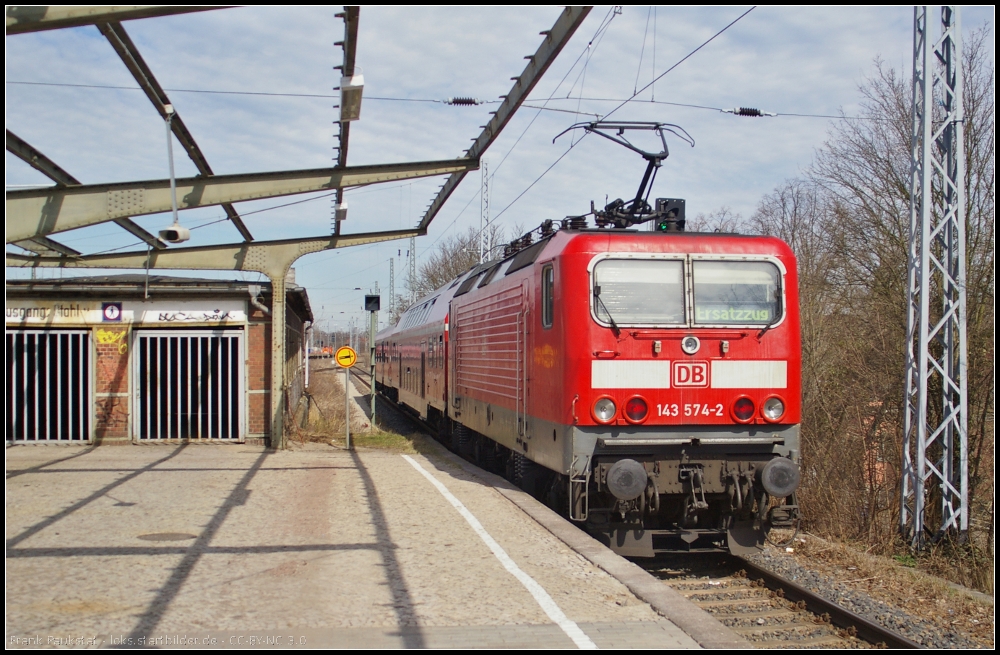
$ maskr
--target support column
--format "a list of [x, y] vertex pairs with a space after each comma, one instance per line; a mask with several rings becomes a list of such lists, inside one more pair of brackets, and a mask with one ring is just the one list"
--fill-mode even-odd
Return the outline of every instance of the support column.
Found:
[[286, 275], [290, 266], [290, 262], [268, 274], [272, 286], [271, 321], [271, 365], [270, 398], [271, 402], [270, 447], [276, 450], [283, 450], [286, 446], [284, 427], [285, 391], [285, 372], [286, 304]]

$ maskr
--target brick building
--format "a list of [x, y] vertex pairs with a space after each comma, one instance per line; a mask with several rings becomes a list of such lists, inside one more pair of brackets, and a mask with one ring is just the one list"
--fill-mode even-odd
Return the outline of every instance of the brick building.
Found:
[[[102, 444], [123, 444], [170, 440], [219, 441], [269, 443], [271, 408], [271, 284], [235, 281], [138, 275], [6, 281], [7, 441], [12, 442], [84, 442]], [[291, 280], [286, 292], [284, 407], [291, 414], [303, 395], [304, 336], [313, 319], [306, 291]]]

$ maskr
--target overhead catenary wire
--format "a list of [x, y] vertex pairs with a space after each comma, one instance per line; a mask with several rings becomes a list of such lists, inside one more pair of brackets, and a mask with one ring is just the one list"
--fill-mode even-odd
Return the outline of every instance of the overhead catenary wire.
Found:
[[[597, 30], [584, 51], [586, 58], [580, 72], [567, 92], [566, 97], [570, 98], [578, 82], [580, 83], [580, 89], [579, 96], [583, 95], [587, 71], [592, 58], [607, 32], [609, 27], [615, 16], [621, 15], [622, 11], [621, 6], [613, 6]], [[578, 98], [577, 105], [577, 114], [582, 113], [579, 111], [581, 102]]]
[[[587, 44], [545, 101], [534, 100], [530, 102], [542, 102], [543, 107], [555, 99], [555, 95], [584, 56], [593, 51], [595, 40], [600, 44], [599, 38], [608, 28], [616, 15], [612, 7], [602, 20], [598, 28]], [[505, 154], [494, 168], [491, 174], [491, 182], [500, 168], [522, 139], [540, 115], [540, 111], [535, 115]]]
[[[756, 5], [742, 14], [665, 71], [655, 78], [648, 84], [634, 93], [630, 98], [625, 100], [603, 117], [605, 119], [618, 110], [663, 77], [689, 58], [752, 11]], [[523, 196], [563, 159], [586, 135], [577, 141], [571, 143], [568, 149], [563, 153], [544, 171], [502, 210], [494, 218], [498, 218], [504, 213]]]
[[[644, 103], [719, 111], [724, 111], [724, 108], [688, 103], [638, 99], [634, 97], [643, 91], [639, 89], [631, 98], [574, 97], [559, 97], [551, 96], [546, 99], [528, 99], [524, 102], [557, 102], [566, 100], [591, 102]], [[236, 91], [196, 89], [163, 89], [172, 93], [191, 93], [233, 95], [338, 99], [340, 95], [279, 92]], [[5, 84], [38, 86], [142, 91], [140, 87], [49, 82], [5, 81]], [[456, 106], [468, 106], [464, 103], [450, 102], [459, 98], [442, 99], [377, 96], [365, 96], [366, 100], [398, 102], [408, 102], [438, 104]], [[780, 117], [822, 118], [852, 120], [892, 120], [887, 118], [853, 116], [796, 112], [774, 112]], [[578, 112], [571, 110], [525, 104], [524, 107], [549, 111], [568, 113], [579, 113], [589, 115], [600, 115], [593, 112]], [[477, 100], [479, 104], [500, 104], [500, 100]]]
[[[584, 56], [591, 51], [595, 41], [599, 42], [598, 37], [607, 30], [617, 14], [613, 6], [604, 17], [585, 47], [577, 57], [546, 100], [536, 100], [532, 102], [543, 102], [542, 107], [534, 107], [538, 110], [521, 133], [501, 159], [499, 163], [493, 166], [490, 176], [490, 185], [491, 189], [497, 172], [517, 146], [535, 122], [547, 104], [554, 99], [555, 95]], [[442, 232], [428, 247], [425, 251], [430, 251], [458, 221], [474, 200], [478, 197], [480, 190], [475, 193], [447, 226]]]
[[753, 6], [739, 16], [682, 58], [655, 78], [648, 84], [636, 92], [629, 98], [603, 116], [605, 120], [620, 109], [626, 104], [631, 101], [638, 95], [655, 84], [660, 79], [672, 71], [738, 22], [757, 7]]
[[[656, 77], [648, 84], [603, 116], [602, 120], [619, 110], [636, 96], [652, 86], [657, 81], [675, 69], [682, 63], [688, 59], [752, 11], [757, 6], [753, 6], [685, 56], [665, 71]], [[575, 142], [571, 142], [570, 147], [561, 155], [509, 204], [496, 215], [497, 219], [522, 197], [564, 158], [588, 133], [585, 133], [584, 137]]]

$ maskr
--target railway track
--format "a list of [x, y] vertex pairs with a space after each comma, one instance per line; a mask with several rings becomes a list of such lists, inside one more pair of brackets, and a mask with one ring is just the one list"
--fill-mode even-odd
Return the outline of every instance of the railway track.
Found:
[[640, 565], [759, 648], [922, 648], [918, 644], [838, 605], [745, 559], [723, 554], [662, 556], [650, 561], [635, 561]]
[[[660, 556], [651, 560], [638, 559], [634, 561], [736, 632], [756, 648], [922, 648], [918, 644], [832, 602], [745, 559], [724, 554], [696, 554], [692, 555]], [[383, 401], [379, 407], [389, 407], [396, 415], [405, 419], [430, 436], [435, 434], [413, 416]], [[354, 379], [370, 391], [368, 373], [354, 369]]]

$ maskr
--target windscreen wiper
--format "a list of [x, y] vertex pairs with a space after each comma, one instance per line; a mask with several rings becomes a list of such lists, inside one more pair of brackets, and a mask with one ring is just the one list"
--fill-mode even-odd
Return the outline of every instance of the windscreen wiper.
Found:
[[779, 278], [776, 285], [777, 300], [778, 310], [774, 319], [770, 322], [758, 333], [757, 338], [758, 341], [773, 327], [783, 318], [783, 309], [781, 301], [782, 295], [782, 290], [781, 279]]
[[608, 317], [613, 333], [617, 339], [620, 335], [620, 330], [603, 300], [600, 298], [601, 287], [598, 285], [594, 285], [594, 298], [600, 303]]

